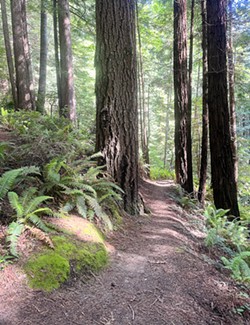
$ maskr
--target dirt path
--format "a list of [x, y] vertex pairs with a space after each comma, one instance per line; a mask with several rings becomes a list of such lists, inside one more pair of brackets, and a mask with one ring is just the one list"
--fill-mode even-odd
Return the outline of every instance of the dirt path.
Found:
[[[114, 247], [114, 252], [111, 264], [101, 275], [94, 277], [85, 284], [80, 278], [65, 285], [59, 290], [50, 294], [39, 292], [21, 290], [9, 301], [4, 303], [0, 301], [0, 325], [75, 325], [162, 325], [166, 324], [181, 325], [226, 324], [250, 324], [250, 321], [234, 314], [233, 309], [240, 301], [237, 291], [232, 282], [205, 260], [203, 255], [199, 251], [201, 233], [197, 231], [198, 219], [189, 217], [171, 200], [170, 195], [173, 191], [173, 185], [168, 182], [157, 183], [143, 182], [141, 188], [143, 196], [152, 213], [152, 217], [128, 221], [124, 230], [111, 239], [111, 243]], [[5, 310], [1, 308], [4, 304]]]

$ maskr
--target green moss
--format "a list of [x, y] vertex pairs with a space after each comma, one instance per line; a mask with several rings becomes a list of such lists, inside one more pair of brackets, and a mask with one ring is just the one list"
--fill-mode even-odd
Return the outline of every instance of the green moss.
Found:
[[54, 289], [59, 288], [60, 284], [66, 281], [69, 275], [70, 271], [70, 266], [69, 261], [55, 252], [44, 254], [37, 257], [32, 258], [25, 266], [25, 270], [28, 276], [30, 287], [37, 289], [41, 289], [45, 291], [51, 291]]
[[41, 289], [47, 291], [51, 291], [59, 287], [61, 283], [65, 282], [68, 278], [70, 274], [70, 263], [74, 264], [77, 272], [84, 271], [86, 272], [91, 271], [95, 272], [101, 270], [108, 262], [108, 254], [103, 244], [99, 243], [84, 243], [71, 237], [61, 236], [55, 236], [51, 238], [55, 247], [54, 251], [46, 249], [40, 255], [32, 257], [30, 261], [26, 264], [24, 268], [28, 276], [29, 283], [32, 288]]

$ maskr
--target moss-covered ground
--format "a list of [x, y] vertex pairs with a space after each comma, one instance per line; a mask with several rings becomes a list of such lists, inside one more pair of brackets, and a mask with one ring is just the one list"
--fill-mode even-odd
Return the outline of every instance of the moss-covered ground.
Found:
[[54, 289], [56, 289], [69, 278], [71, 271], [71, 266], [74, 265], [74, 272], [97, 272], [107, 265], [108, 261], [108, 255], [104, 245], [101, 243], [86, 243], [76, 239], [71, 236], [62, 235], [51, 237], [54, 245], [54, 250], [48, 249], [44, 249], [38, 254], [33, 255], [24, 266], [24, 269], [28, 277], [28, 281], [30, 286], [35, 289], [39, 289], [50, 292]]

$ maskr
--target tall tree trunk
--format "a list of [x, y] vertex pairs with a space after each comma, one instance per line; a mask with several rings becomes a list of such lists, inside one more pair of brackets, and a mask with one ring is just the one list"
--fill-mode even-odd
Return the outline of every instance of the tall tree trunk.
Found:
[[61, 107], [62, 109], [61, 98], [61, 91], [60, 87], [61, 83], [61, 75], [60, 66], [59, 51], [58, 32], [58, 15], [57, 0], [53, 0], [53, 20], [54, 40], [54, 44], [55, 56], [56, 76], [57, 93], [59, 110], [59, 114], [60, 116], [64, 115], [62, 113]]
[[96, 55], [95, 59], [96, 69], [96, 101], [97, 105], [96, 128], [96, 149], [102, 152], [109, 172], [118, 183], [125, 193], [124, 198], [124, 205], [127, 212], [131, 214], [138, 214], [138, 130], [136, 57], [135, 9], [135, 4], [134, 0], [125, 1], [121, 0], [96, 0]]
[[47, 24], [47, 17], [46, 0], [41, 0], [41, 12], [40, 33], [40, 62], [39, 83], [38, 91], [37, 106], [37, 110], [42, 113], [44, 113], [44, 109], [46, 93], [46, 87], [47, 65], [48, 45]]
[[186, 5], [186, 0], [181, 0], [177, 1], [174, 1], [174, 77], [175, 99], [175, 163], [176, 179], [177, 183], [181, 185], [183, 189], [189, 193], [193, 193], [192, 166], [189, 165], [192, 160], [190, 156], [190, 138], [188, 135], [189, 129], [188, 125], [189, 121], [188, 114], [188, 94], [187, 71], [187, 29], [186, 24], [187, 20]]
[[229, 89], [229, 99], [230, 117], [231, 139], [232, 150], [233, 156], [235, 175], [235, 178], [237, 182], [238, 174], [238, 168], [237, 147], [237, 143], [236, 122], [236, 116], [235, 95], [235, 91], [234, 87], [235, 83], [234, 73], [234, 69], [233, 46], [233, 37], [232, 32], [233, 16], [232, 18], [233, 12], [233, 2], [232, 0], [228, 0], [228, 56], [228, 67]]
[[190, 40], [189, 59], [188, 80], [188, 93], [187, 124], [187, 155], [188, 173], [188, 177], [190, 185], [190, 189], [192, 188], [193, 190], [193, 177], [192, 156], [192, 134], [191, 130], [192, 120], [192, 83], [193, 61], [193, 54], [194, 22], [194, 0], [192, 0], [191, 3], [191, 11], [190, 32]]
[[13, 35], [14, 53], [15, 63], [16, 77], [17, 99], [17, 107], [20, 109], [34, 109], [35, 105], [34, 102], [33, 89], [31, 70], [31, 66], [30, 55], [27, 30], [26, 11], [26, 5], [25, 0], [11, 0], [11, 7], [12, 23]]
[[69, 119], [73, 122], [76, 122], [76, 106], [74, 84], [73, 67], [72, 48], [71, 41], [70, 18], [69, 5], [68, 0], [60, 0], [58, 3], [58, 16], [59, 28], [60, 50], [60, 55], [61, 85], [60, 89], [61, 95], [61, 105], [62, 115]]
[[[143, 67], [142, 48], [141, 38], [140, 31], [139, 21], [138, 4], [138, 0], [136, 0], [136, 23], [138, 39], [138, 71], [140, 95], [139, 97], [141, 112], [142, 110], [141, 118], [142, 116], [141, 127], [141, 144], [143, 161], [149, 166], [150, 162], [149, 157], [149, 148], [148, 139], [149, 141], [148, 134], [148, 123], [147, 119], [148, 115], [147, 109], [148, 109], [145, 102], [145, 90], [144, 71]], [[147, 173], [149, 176], [149, 169]]]
[[171, 109], [171, 101], [172, 99], [171, 88], [169, 88], [168, 93], [168, 100], [166, 113], [165, 126], [165, 133], [164, 150], [164, 158], [163, 160], [164, 166], [165, 169], [167, 165], [167, 147], [169, 136], [169, 112]]
[[227, 48], [226, 33], [226, 0], [207, 0], [207, 17], [208, 39], [208, 96], [209, 118], [211, 161], [212, 183], [214, 200], [216, 208], [230, 209], [230, 213], [236, 217], [240, 216], [237, 201], [237, 190], [231, 142], [230, 121], [228, 102], [227, 79], [227, 74], [226, 53]]
[[202, 0], [201, 3], [202, 27], [202, 41], [203, 59], [202, 57], [203, 65], [203, 85], [202, 108], [202, 143], [201, 156], [200, 175], [199, 180], [198, 199], [201, 203], [203, 207], [204, 206], [206, 191], [207, 168], [208, 154], [208, 78], [207, 43], [207, 17], [206, 4], [206, 0]]
[[1, 0], [1, 1], [2, 23], [5, 46], [6, 55], [8, 68], [9, 75], [11, 87], [13, 102], [15, 111], [17, 108], [17, 94], [15, 80], [15, 74], [13, 61], [12, 56], [12, 52], [9, 34], [8, 20], [7, 17], [6, 3], [5, 0]]

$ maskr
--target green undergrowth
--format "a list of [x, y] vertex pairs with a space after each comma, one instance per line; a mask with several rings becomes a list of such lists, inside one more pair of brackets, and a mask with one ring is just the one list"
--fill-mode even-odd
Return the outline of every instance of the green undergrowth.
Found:
[[24, 265], [24, 269], [28, 277], [28, 284], [34, 289], [38, 289], [49, 292], [60, 287], [60, 285], [68, 280], [72, 272], [77, 273], [83, 273], [87, 274], [93, 272], [98, 272], [108, 264], [108, 254], [103, 243], [88, 243], [77, 240], [67, 236], [53, 236], [52, 239], [54, 246], [54, 250], [49, 249], [45, 249], [41, 252], [32, 256], [28, 262]]
[[150, 179], [155, 180], [174, 180], [175, 176], [174, 172], [167, 169], [161, 168], [162, 167], [152, 166], [150, 168]]

